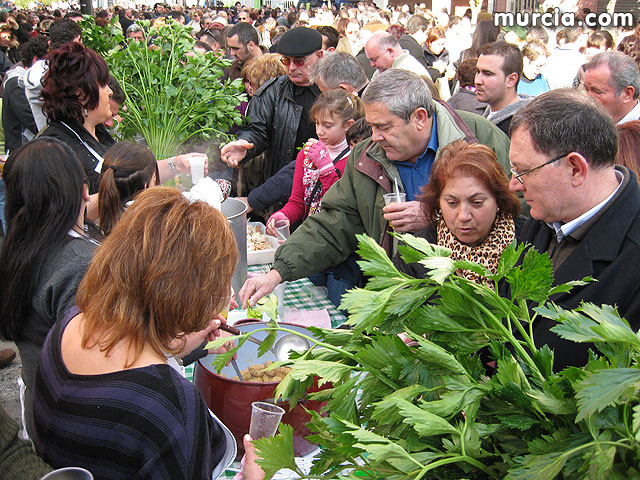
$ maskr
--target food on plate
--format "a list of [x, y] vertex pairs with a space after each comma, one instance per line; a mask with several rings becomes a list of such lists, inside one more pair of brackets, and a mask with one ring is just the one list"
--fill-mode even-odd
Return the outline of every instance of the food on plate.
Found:
[[273, 248], [269, 240], [265, 234], [261, 232], [259, 226], [248, 225], [247, 230], [247, 247], [248, 251], [259, 251]]

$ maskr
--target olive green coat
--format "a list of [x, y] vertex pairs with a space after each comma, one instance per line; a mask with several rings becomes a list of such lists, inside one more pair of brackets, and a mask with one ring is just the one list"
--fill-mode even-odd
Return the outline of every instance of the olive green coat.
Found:
[[[392, 191], [393, 179], [397, 178], [401, 189], [403, 189], [397, 166], [387, 159], [383, 149], [369, 139], [357, 145], [350, 154], [342, 177], [327, 191], [322, 200], [322, 211], [308, 218], [276, 252], [274, 266], [285, 282], [299, 279], [341, 263], [356, 249], [357, 243], [355, 235], [365, 233], [382, 245], [390, 256], [394, 253], [388, 223], [383, 219], [384, 194]], [[459, 111], [459, 115], [468, 126], [479, 142], [493, 148], [505, 171], [509, 171], [508, 155], [510, 142], [507, 136], [489, 121], [475, 114]], [[476, 140], [467, 136], [444, 107], [436, 103], [436, 117], [439, 146], [436, 155], [436, 162], [442, 148], [454, 141], [463, 139], [472, 142]]]

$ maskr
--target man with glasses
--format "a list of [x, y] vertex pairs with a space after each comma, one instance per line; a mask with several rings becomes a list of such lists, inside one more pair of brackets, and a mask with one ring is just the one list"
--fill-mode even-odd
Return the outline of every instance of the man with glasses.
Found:
[[[640, 189], [635, 175], [624, 167], [615, 165], [617, 146], [616, 130], [612, 120], [605, 110], [591, 99], [572, 90], [555, 90], [539, 96], [517, 112], [511, 123], [510, 161], [512, 166], [511, 191], [522, 193], [530, 208], [530, 217], [518, 236], [521, 242], [529, 243], [540, 252], [547, 252], [551, 258], [556, 285], [590, 276], [598, 281], [550, 297], [552, 301], [565, 308], [576, 308], [582, 301], [601, 305], [616, 305], [620, 313], [636, 331], [640, 326], [640, 199]], [[549, 330], [556, 322], [540, 317], [534, 324], [534, 337], [537, 345], [546, 344], [555, 351], [555, 369], [572, 365], [585, 365], [588, 345], [565, 341]]]
[[241, 10], [243, 11], [240, 11], [237, 18], [238, 22], [251, 23], [250, 15], [248, 14], [250, 13], [245, 10]]
[[249, 23], [241, 21], [230, 28], [226, 33], [226, 40], [229, 51], [235, 59], [228, 71], [227, 78], [234, 80], [242, 77], [241, 72], [247, 60], [261, 56], [264, 53], [260, 46], [259, 35], [257, 30]]
[[[221, 157], [229, 166], [234, 168], [266, 151], [260, 184], [273, 175], [281, 168], [296, 158], [299, 149], [310, 138], [315, 137], [315, 126], [309, 117], [309, 111], [320, 92], [311, 79], [312, 68], [322, 56], [322, 37], [320, 33], [312, 29], [300, 27], [289, 31], [283, 35], [278, 44], [278, 51], [282, 56], [282, 62], [287, 68], [287, 75], [267, 81], [253, 96], [247, 111], [250, 122], [248, 126], [241, 128], [235, 141], [229, 143], [222, 148]], [[262, 209], [266, 205], [251, 205], [255, 209]]]

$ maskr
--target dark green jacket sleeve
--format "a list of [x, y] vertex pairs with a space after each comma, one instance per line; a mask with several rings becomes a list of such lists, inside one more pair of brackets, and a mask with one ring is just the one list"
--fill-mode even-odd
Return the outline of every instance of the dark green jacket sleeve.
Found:
[[8, 416], [2, 407], [0, 407], [0, 477], [9, 479], [32, 480], [37, 480], [48, 473], [52, 470], [41, 458], [37, 456], [30, 443], [19, 439], [17, 435], [19, 427], [17, 423]]

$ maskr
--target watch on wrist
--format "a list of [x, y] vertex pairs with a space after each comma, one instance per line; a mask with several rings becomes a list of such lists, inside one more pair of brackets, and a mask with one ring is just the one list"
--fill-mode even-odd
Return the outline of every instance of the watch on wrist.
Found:
[[175, 165], [174, 158], [170, 158], [168, 161], [168, 166], [171, 172], [174, 176], [178, 176], [180, 174], [177, 169]]

